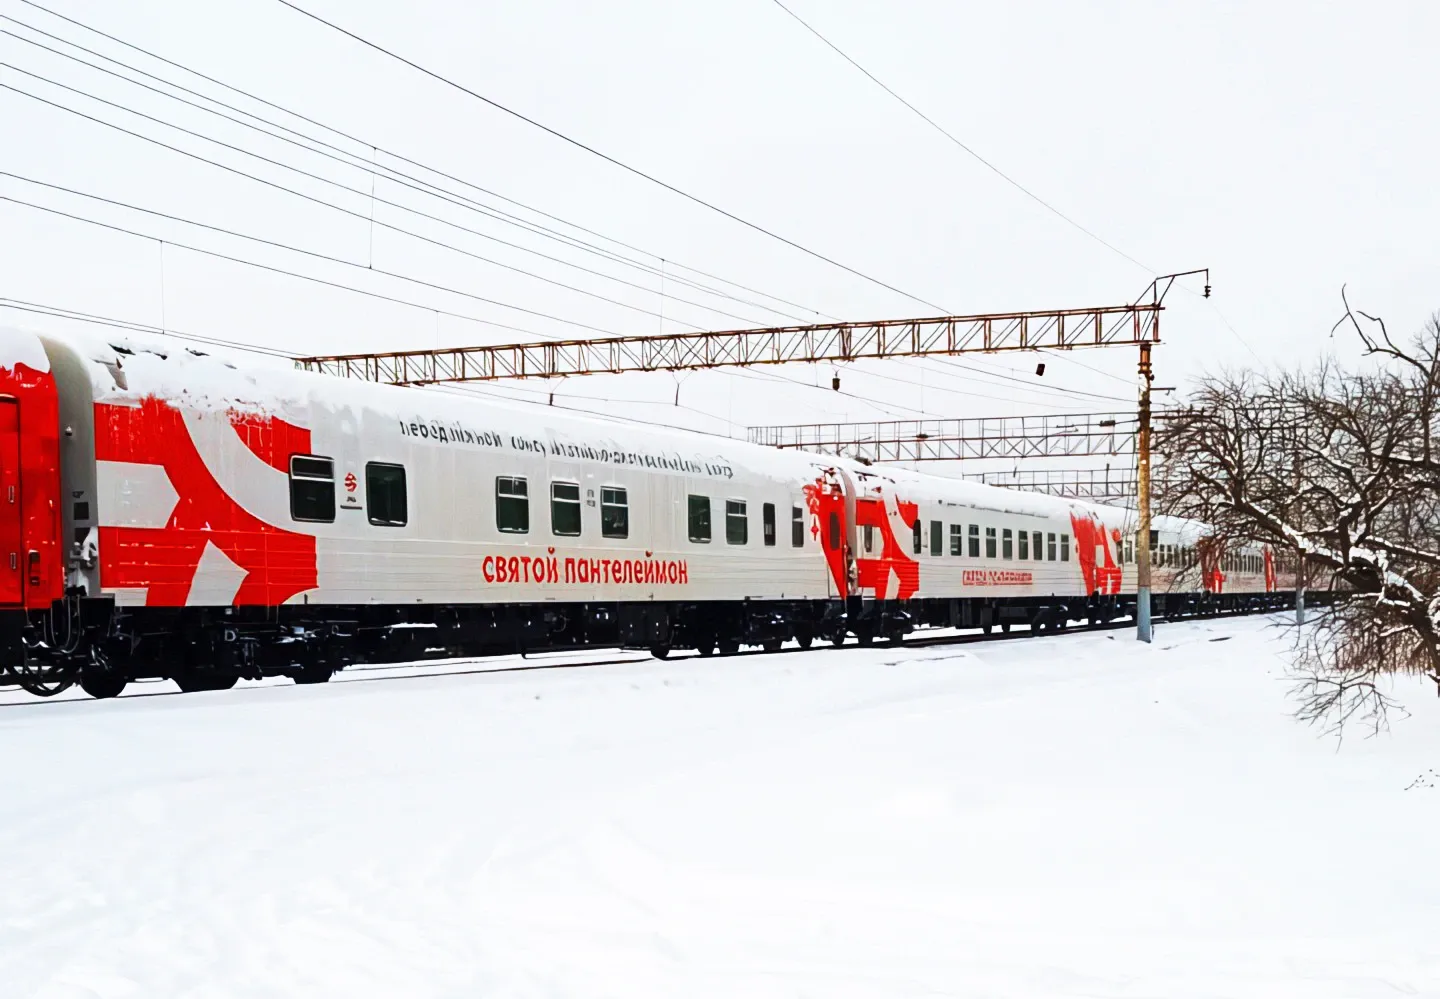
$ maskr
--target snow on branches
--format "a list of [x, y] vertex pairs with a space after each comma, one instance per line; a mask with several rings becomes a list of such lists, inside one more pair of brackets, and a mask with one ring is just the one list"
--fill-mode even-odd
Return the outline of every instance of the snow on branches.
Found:
[[1304, 637], [1300, 666], [1306, 678], [1301, 718], [1340, 724], [1358, 715], [1382, 725], [1386, 704], [1375, 679], [1396, 672], [1420, 672], [1440, 684], [1440, 355], [1440, 315], [1407, 345], [1396, 344], [1380, 319], [1349, 308], [1335, 328], [1347, 327], [1359, 336], [1370, 363], [1356, 371], [1327, 362], [1312, 370], [1273, 373], [1249, 371], [1202, 378], [1189, 408], [1177, 412], [1159, 428], [1156, 445], [1166, 462], [1157, 500], [1163, 511], [1210, 522], [1221, 536], [1265, 543], [1296, 553], [1312, 583], [1335, 593]]

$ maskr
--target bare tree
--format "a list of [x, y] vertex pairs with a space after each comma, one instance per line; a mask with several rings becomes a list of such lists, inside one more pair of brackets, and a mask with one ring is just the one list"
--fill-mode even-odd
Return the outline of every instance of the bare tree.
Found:
[[1345, 370], [1329, 362], [1310, 370], [1277, 373], [1247, 372], [1203, 378], [1190, 407], [1165, 423], [1156, 440], [1167, 466], [1158, 501], [1164, 511], [1209, 522], [1220, 536], [1260, 542], [1294, 554], [1300, 570], [1332, 598], [1317, 611], [1300, 644], [1302, 718], [1339, 727], [1356, 718], [1382, 726], [1389, 704], [1377, 679], [1391, 673], [1421, 673], [1440, 685], [1440, 314], [1405, 346], [1395, 343], [1381, 319], [1351, 309], [1346, 300], [1344, 317], [1335, 325], [1357, 334], [1371, 363], [1363, 370]]

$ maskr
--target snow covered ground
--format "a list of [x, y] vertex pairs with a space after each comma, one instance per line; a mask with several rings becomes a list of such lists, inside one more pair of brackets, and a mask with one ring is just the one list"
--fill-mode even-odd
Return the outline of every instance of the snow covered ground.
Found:
[[1354, 997], [1440, 993], [1440, 879], [1429, 850], [1440, 821], [1440, 788], [1406, 786], [1440, 763], [1440, 709], [1432, 688], [1401, 686], [1411, 716], [1379, 739], [1324, 740], [1289, 718], [1278, 633], [1258, 618], [1162, 626], [1148, 651], [1120, 631], [952, 647], [828, 651], [697, 661], [635, 661], [591, 669], [432, 676], [304, 687], [270, 684], [217, 693], [44, 703], [15, 695], [0, 707], [0, 997], [761, 997], [937, 996]]

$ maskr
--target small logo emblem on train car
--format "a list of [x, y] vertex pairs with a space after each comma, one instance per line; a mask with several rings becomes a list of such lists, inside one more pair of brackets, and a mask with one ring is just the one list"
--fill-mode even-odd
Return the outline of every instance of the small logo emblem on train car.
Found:
[[351, 493], [355, 492], [358, 486], [358, 480], [355, 473], [351, 472], [346, 474], [343, 481], [347, 492]]

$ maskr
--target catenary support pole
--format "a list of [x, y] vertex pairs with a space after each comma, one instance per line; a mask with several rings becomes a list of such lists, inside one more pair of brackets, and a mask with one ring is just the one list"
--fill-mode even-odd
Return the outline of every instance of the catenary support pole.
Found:
[[[1297, 627], [1305, 625], [1305, 556], [1303, 547], [1297, 546], [1296, 552], [1295, 585], [1295, 623]], [[1295, 478], [1294, 491], [1296, 498], [1296, 512], [1297, 528], [1303, 532], [1304, 512], [1299, 497], [1303, 484], [1300, 449], [1297, 434], [1295, 445]]]
[[1137, 602], [1136, 606], [1137, 640], [1148, 643], [1152, 641], [1151, 598], [1151, 480], [1151, 386], [1153, 378], [1151, 362], [1151, 344], [1140, 344], [1140, 395], [1138, 419], [1137, 454], [1138, 523], [1136, 537]]

